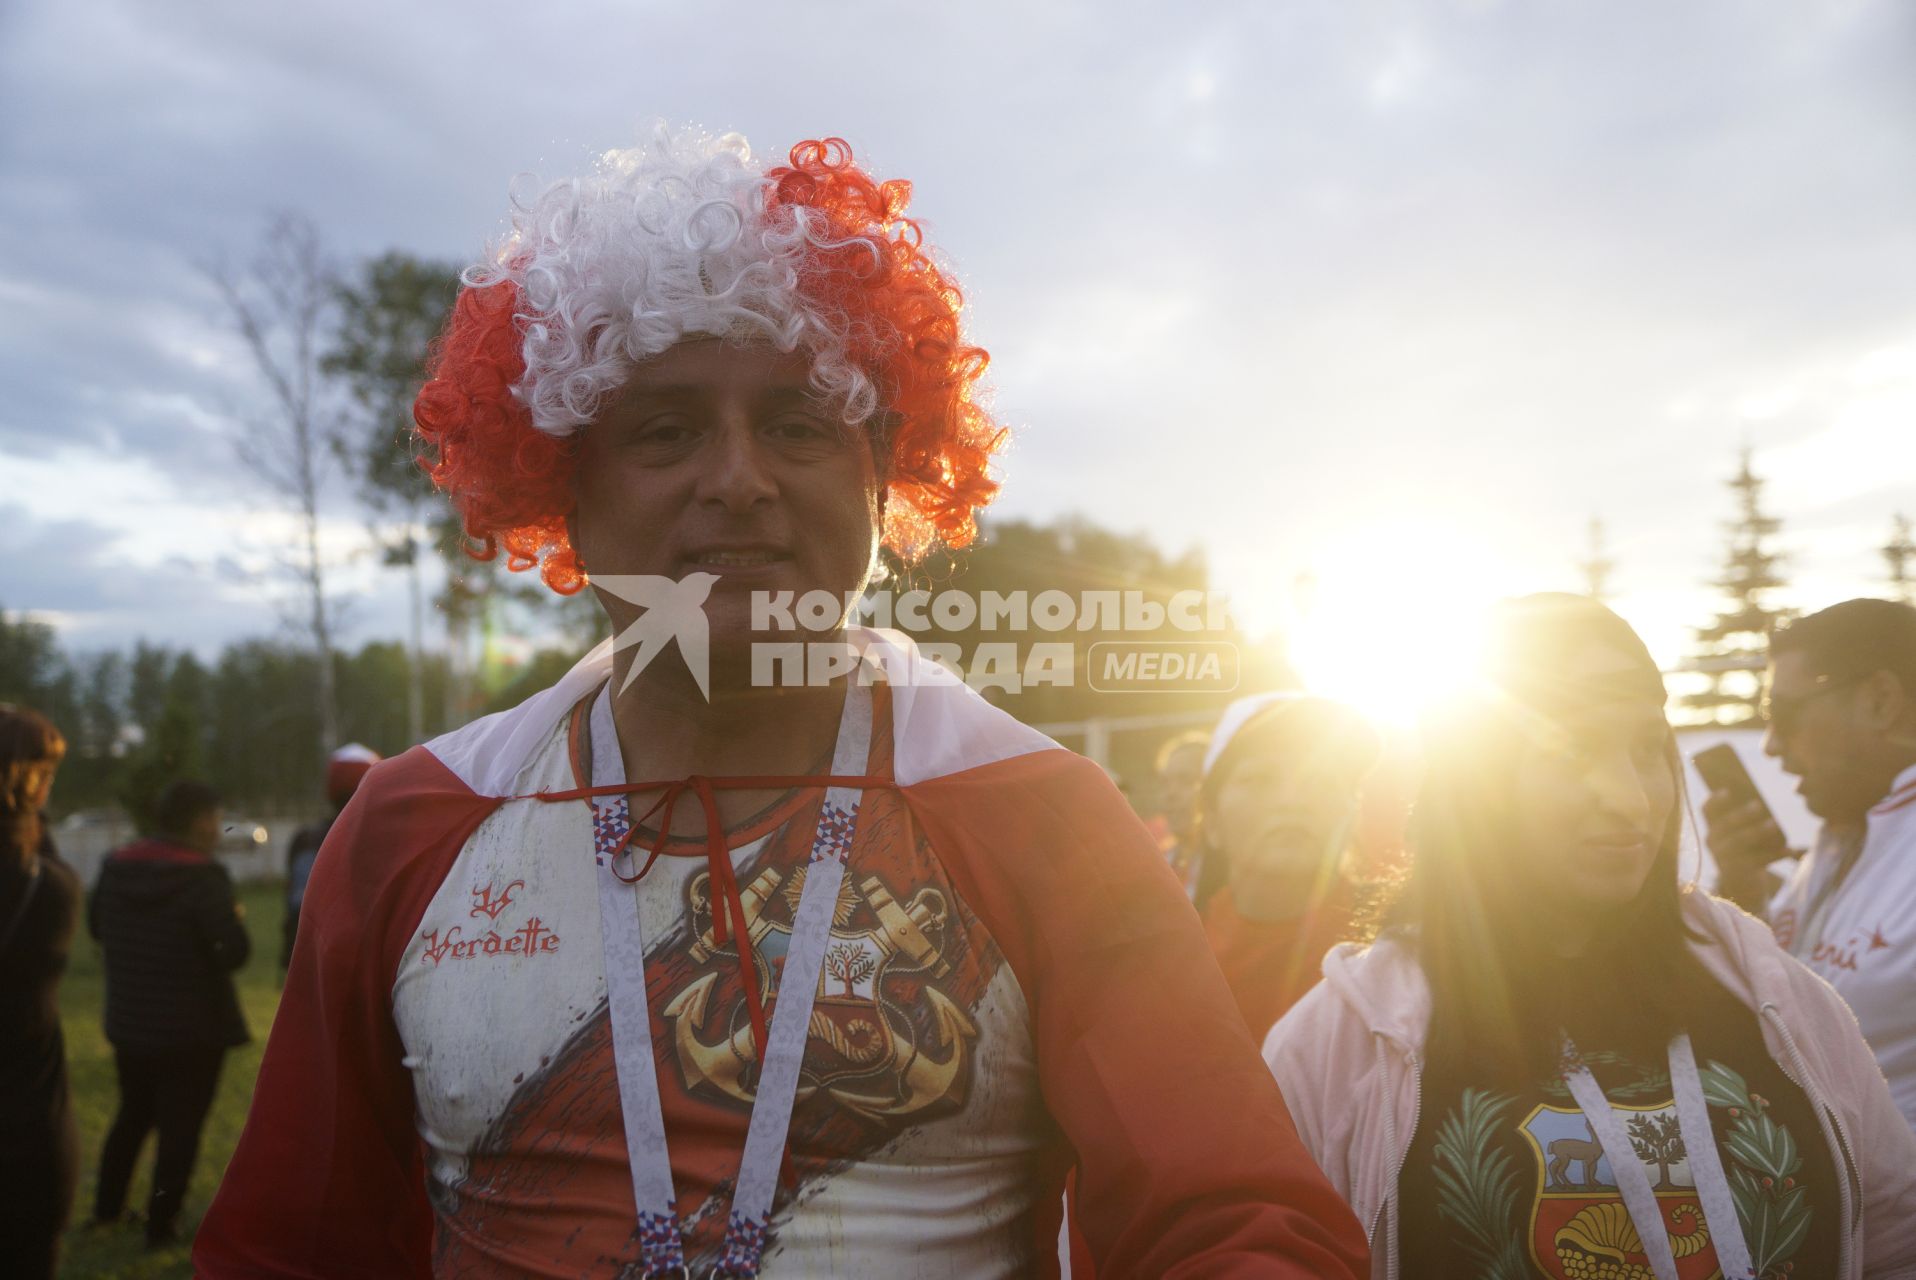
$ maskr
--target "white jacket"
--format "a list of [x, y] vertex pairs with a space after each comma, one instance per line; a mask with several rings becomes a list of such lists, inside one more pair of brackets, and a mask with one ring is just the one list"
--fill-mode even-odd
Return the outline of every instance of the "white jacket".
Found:
[[1767, 913], [1782, 945], [1835, 988], [1852, 1009], [1906, 1121], [1916, 1129], [1916, 766], [1900, 774], [1889, 795], [1871, 811], [1863, 847], [1845, 880], [1812, 912], [1823, 879], [1834, 872], [1832, 850], [1824, 847], [1804, 858], [1773, 901]]
[[[1365, 949], [1343, 944], [1324, 960], [1324, 979], [1270, 1033], [1263, 1047], [1303, 1141], [1370, 1233], [1374, 1278], [1401, 1274], [1396, 1208], [1397, 1180], [1419, 1122], [1422, 1056], [1431, 1009], [1429, 986], [1410, 950], [1388, 939]], [[1764, 1043], [1782, 1071], [1803, 1089], [1818, 1115], [1839, 1179], [1839, 1202], [1847, 1230], [1840, 1238], [1840, 1280], [1916, 1278], [1916, 1136], [1903, 1121], [1850, 1011], [1831, 987], [1786, 954], [1763, 922], [1700, 892], [1685, 897], [1684, 919], [1708, 939], [1694, 950], [1712, 977], [1759, 1015]]]

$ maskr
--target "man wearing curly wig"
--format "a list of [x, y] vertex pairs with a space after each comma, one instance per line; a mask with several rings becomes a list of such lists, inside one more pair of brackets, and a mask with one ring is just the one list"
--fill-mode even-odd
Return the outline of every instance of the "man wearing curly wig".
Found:
[[815, 682], [767, 682], [753, 655], [773, 625], [755, 603], [861, 591], [884, 545], [906, 560], [970, 540], [1004, 434], [975, 396], [986, 355], [962, 336], [959, 291], [905, 214], [908, 184], [873, 180], [838, 140], [800, 143], [782, 165], [755, 163], [741, 139], [665, 134], [514, 207], [512, 236], [471, 272], [416, 410], [429, 465], [477, 540], [564, 593], [592, 586], [614, 634], [549, 691], [374, 768], [328, 837], [307, 891], [301, 934], [249, 1122], [195, 1254], [201, 1276], [1055, 1275], [1061, 1181], [1076, 1164], [1084, 1232], [1105, 1275], [1352, 1276], [1363, 1270], [1363, 1235], [1303, 1151], [1174, 880], [1102, 771], [993, 709], [891, 635], [830, 617], [804, 640], [840, 646], [846, 660]]

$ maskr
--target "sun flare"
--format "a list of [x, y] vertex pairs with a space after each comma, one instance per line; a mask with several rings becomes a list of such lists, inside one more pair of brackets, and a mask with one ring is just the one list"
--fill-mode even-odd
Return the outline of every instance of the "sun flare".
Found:
[[1495, 549], [1441, 526], [1409, 522], [1369, 526], [1324, 546], [1295, 584], [1286, 634], [1289, 657], [1308, 689], [1347, 702], [1385, 725], [1408, 726], [1424, 706], [1464, 685], [1478, 668], [1486, 610], [1496, 601], [1520, 590], [1519, 575]]

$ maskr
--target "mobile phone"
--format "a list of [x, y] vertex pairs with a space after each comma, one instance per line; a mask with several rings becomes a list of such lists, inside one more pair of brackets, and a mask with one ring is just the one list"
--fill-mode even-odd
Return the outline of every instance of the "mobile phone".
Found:
[[1697, 753], [1692, 759], [1700, 776], [1713, 793], [1727, 795], [1740, 804], [1754, 803], [1762, 806], [1773, 822], [1775, 818], [1734, 747], [1727, 743], [1720, 743]]

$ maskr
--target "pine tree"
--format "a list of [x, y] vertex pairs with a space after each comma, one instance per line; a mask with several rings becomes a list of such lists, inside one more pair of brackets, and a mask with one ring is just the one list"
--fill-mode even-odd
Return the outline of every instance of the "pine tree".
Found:
[[1680, 700], [1702, 721], [1735, 726], [1757, 720], [1760, 695], [1760, 674], [1765, 664], [1766, 640], [1771, 628], [1794, 612], [1771, 605], [1771, 596], [1785, 585], [1781, 572], [1783, 555], [1774, 549], [1772, 540], [1781, 531], [1781, 519], [1765, 512], [1762, 501], [1763, 480], [1752, 470], [1750, 449], [1743, 450], [1738, 473], [1727, 482], [1737, 501], [1737, 517], [1726, 524], [1728, 546], [1722, 574], [1711, 583], [1727, 601], [1711, 623], [1696, 630], [1696, 649], [1681, 669], [1704, 677], [1705, 686]]
[[1887, 564], [1891, 598], [1907, 604], [1916, 605], [1916, 557], [1916, 540], [1912, 540], [1912, 527], [1909, 518], [1898, 512], [1892, 519], [1892, 531], [1890, 539], [1881, 550]]
[[1605, 528], [1601, 518], [1593, 516], [1589, 522], [1587, 558], [1577, 564], [1586, 581], [1585, 594], [1600, 603], [1607, 603], [1611, 595], [1609, 584], [1617, 563], [1607, 555]]

